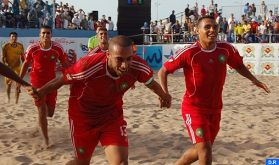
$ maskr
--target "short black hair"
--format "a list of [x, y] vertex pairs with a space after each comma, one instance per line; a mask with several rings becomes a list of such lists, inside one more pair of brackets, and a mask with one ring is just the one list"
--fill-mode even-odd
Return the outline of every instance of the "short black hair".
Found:
[[17, 37], [19, 35], [15, 32], [11, 32], [10, 31], [9, 36], [14, 35]]
[[51, 32], [52, 34], [52, 30], [51, 26], [47, 25], [42, 25], [40, 28], [40, 32], [42, 28], [43, 29], [49, 29]]
[[198, 27], [202, 20], [207, 19], [211, 19], [215, 21], [215, 18], [214, 17], [210, 15], [205, 15], [207, 16], [200, 17], [197, 22], [196, 26]]

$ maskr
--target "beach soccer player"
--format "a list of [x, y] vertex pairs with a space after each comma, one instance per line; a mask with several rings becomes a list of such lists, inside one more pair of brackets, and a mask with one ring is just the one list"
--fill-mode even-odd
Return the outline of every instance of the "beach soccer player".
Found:
[[77, 61], [77, 63], [64, 71], [62, 76], [51, 81], [38, 90], [38, 95], [32, 97], [41, 97], [51, 90], [55, 90], [66, 84], [71, 84], [69, 103], [68, 110], [72, 142], [76, 158], [68, 163], [68, 165], [89, 165], [91, 158], [96, 146], [100, 142], [104, 148], [105, 154], [109, 164], [119, 164], [128, 165], [128, 145], [127, 124], [123, 116], [123, 96], [128, 89], [137, 81], [141, 82], [159, 96], [159, 101], [160, 107], [170, 107], [171, 101], [171, 97], [163, 91], [159, 84], [153, 79], [153, 71], [144, 60], [132, 53], [132, 43], [130, 39], [124, 36], [114, 36], [109, 42], [109, 47], [108, 52], [104, 52], [95, 54], [89, 54]]
[[244, 65], [241, 57], [236, 49], [231, 44], [224, 42], [216, 42], [218, 31], [218, 26], [216, 23], [214, 18], [210, 16], [204, 16], [199, 19], [197, 23], [197, 32], [199, 36], [199, 40], [191, 46], [183, 48], [167, 61], [159, 71], [158, 74], [162, 88], [167, 93], [169, 94], [167, 82], [168, 74], [172, 73], [178, 69], [183, 67], [186, 86], [186, 91], [184, 95], [181, 109], [183, 118], [190, 138], [193, 144], [193, 146], [184, 153], [176, 163], [176, 165], [188, 165], [198, 160], [200, 165], [212, 165], [212, 146], [219, 130], [220, 124], [222, 104], [222, 92], [225, 80], [227, 68], [227, 64], [236, 70], [240, 74], [248, 79], [255, 85], [268, 93], [270, 92], [266, 85], [255, 78]]
[[[52, 31], [50, 26], [41, 26], [40, 31], [39, 42], [30, 45], [27, 49], [25, 56], [25, 60], [21, 69], [20, 76], [22, 79], [25, 75], [29, 66], [33, 66], [30, 73], [30, 81], [32, 86], [36, 88], [40, 88], [49, 81], [55, 78], [56, 74], [56, 65], [57, 61], [60, 61], [62, 68], [66, 68], [70, 65], [68, 61], [67, 56], [60, 44], [51, 40], [52, 35]], [[56, 103], [57, 91], [53, 91], [47, 95], [43, 98], [39, 100], [35, 100], [35, 106], [37, 107], [38, 113], [39, 126], [45, 142], [46, 146], [50, 145], [49, 144], [48, 129], [48, 124], [47, 117], [53, 117]]]
[[[18, 34], [15, 32], [11, 32], [9, 35], [10, 39], [8, 40], [10, 41], [3, 45], [2, 50], [2, 62], [15, 72], [17, 74], [19, 74], [20, 73], [21, 65], [24, 60], [24, 48], [22, 44], [18, 42], [17, 43]], [[10, 101], [10, 95], [11, 91], [12, 81], [10, 78], [6, 77], [5, 79], [6, 87], [8, 102]], [[15, 102], [18, 103], [20, 89], [17, 85], [15, 95]]]

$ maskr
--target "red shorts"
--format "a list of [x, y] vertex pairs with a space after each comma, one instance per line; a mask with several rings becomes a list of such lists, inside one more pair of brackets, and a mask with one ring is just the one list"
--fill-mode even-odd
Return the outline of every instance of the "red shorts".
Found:
[[[54, 109], [56, 104], [57, 96], [57, 90], [53, 91], [47, 94], [46, 96], [39, 100], [34, 100], [34, 102], [36, 106], [40, 106], [45, 102], [47, 106], [52, 108]], [[32, 86], [35, 88], [40, 88], [45, 84], [47, 83], [32, 83]]]
[[221, 114], [222, 113], [212, 114], [192, 113], [183, 113], [183, 117], [189, 136], [190, 137], [193, 144], [197, 144], [195, 143], [210, 141], [212, 145], [219, 131], [220, 126]]
[[70, 125], [70, 129], [72, 142], [77, 159], [90, 159], [98, 143], [99, 142], [100, 142], [102, 146], [114, 145], [128, 147], [128, 138], [126, 130], [127, 124], [123, 117], [120, 117], [120, 118], [112, 122], [107, 123], [102, 125], [98, 127], [91, 126], [89, 122], [84, 121], [80, 120], [76, 120], [71, 118], [69, 118]]

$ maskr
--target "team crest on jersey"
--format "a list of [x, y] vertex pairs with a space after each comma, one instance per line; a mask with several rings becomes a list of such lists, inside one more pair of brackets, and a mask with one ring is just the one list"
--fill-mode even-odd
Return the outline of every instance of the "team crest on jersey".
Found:
[[204, 133], [202, 128], [197, 128], [196, 131], [196, 135], [201, 138], [203, 137]]
[[122, 82], [120, 85], [120, 90], [122, 90], [122, 91], [128, 88], [128, 83], [126, 82]]
[[66, 75], [67, 80], [72, 80], [73, 79], [71, 75], [69, 74]]
[[50, 59], [53, 60], [55, 60], [55, 55], [51, 55]]
[[85, 149], [82, 147], [77, 147], [77, 150], [79, 154], [84, 154], [85, 153]]
[[226, 61], [226, 56], [224, 54], [220, 54], [218, 57], [218, 61], [221, 63], [225, 63]]

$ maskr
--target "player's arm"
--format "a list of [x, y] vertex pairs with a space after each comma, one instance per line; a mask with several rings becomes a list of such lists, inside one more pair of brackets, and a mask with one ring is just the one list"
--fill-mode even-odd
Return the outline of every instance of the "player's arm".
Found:
[[147, 87], [151, 90], [156, 94], [159, 96], [160, 104], [160, 108], [165, 107], [169, 108], [171, 105], [171, 96], [167, 93], [164, 92], [159, 83], [152, 78], [151, 80], [150, 78], [150, 82], [146, 82], [145, 85]]
[[19, 83], [24, 86], [30, 86], [30, 84], [21, 79], [17, 74], [8, 67], [2, 63], [0, 63], [0, 74], [13, 80]]
[[[59, 76], [54, 79], [53, 79], [40, 88], [38, 89], [37, 90], [37, 96], [35, 96], [36, 99], [36, 97], [40, 98], [44, 96], [48, 93], [52, 91], [56, 90], [63, 86], [65, 84], [64, 80], [63, 75], [61, 75]], [[33, 95], [31, 94], [34, 98], [34, 93]]]
[[236, 70], [237, 72], [244, 77], [245, 77], [251, 81], [252, 81], [252, 83], [261, 88], [265, 90], [265, 92], [270, 93], [270, 91], [266, 84], [265, 84], [261, 82], [248, 70], [244, 64], [243, 64], [237, 69]]
[[7, 64], [6, 58], [7, 54], [6, 52], [5, 45], [4, 45], [2, 49], [2, 62], [5, 64]]
[[19, 75], [21, 79], [22, 78], [23, 79], [27, 71], [30, 64], [29, 62], [25, 60], [22, 65], [21, 70]]
[[164, 66], [159, 70], [158, 75], [159, 81], [161, 86], [164, 91], [164, 92], [169, 94], [168, 87], [168, 82], [167, 78], [168, 74], [169, 74]]

